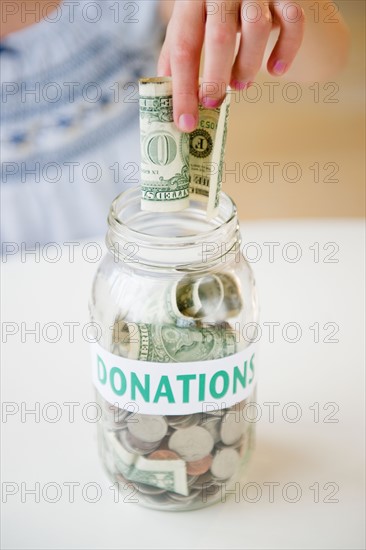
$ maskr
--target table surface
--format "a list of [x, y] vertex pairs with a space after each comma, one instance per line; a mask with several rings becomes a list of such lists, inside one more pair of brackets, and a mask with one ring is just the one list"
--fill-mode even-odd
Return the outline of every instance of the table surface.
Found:
[[[88, 405], [94, 398], [90, 377], [89, 347], [83, 336], [88, 319], [87, 305], [91, 283], [96, 267], [92, 260], [93, 249], [84, 243], [76, 246], [74, 260], [70, 257], [69, 248], [62, 248], [60, 261], [50, 263], [55, 250], [42, 250], [46, 259], [37, 262], [35, 256], [2, 258], [2, 320], [3, 324], [2, 377], [3, 416], [2, 421], [2, 548], [7, 549], [166, 549], [222, 549], [364, 549], [364, 486], [363, 477], [364, 443], [364, 225], [362, 221], [310, 221], [243, 222], [242, 227], [244, 247], [252, 262], [260, 292], [262, 329], [258, 401], [257, 444], [251, 463], [235, 494], [224, 502], [196, 512], [172, 513], [152, 511], [127, 501], [114, 502], [115, 494], [99, 463], [96, 446], [96, 427], [93, 421], [94, 409]], [[39, 322], [40, 341], [33, 335], [25, 332]], [[274, 339], [270, 338], [269, 323], [274, 323]], [[302, 256], [297, 262], [289, 261], [296, 253]], [[69, 337], [74, 322], [74, 338]]]

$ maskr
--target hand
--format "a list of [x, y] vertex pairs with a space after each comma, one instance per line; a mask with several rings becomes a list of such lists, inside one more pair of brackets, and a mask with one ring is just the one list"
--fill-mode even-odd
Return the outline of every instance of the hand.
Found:
[[[182, 131], [191, 132], [196, 127], [198, 120], [198, 101], [208, 108], [216, 108], [224, 98], [228, 84], [235, 90], [242, 90], [249, 86], [261, 67], [268, 39], [272, 28], [276, 26], [280, 27], [279, 37], [268, 60], [267, 67], [270, 74], [280, 77], [288, 70], [300, 47], [304, 31], [304, 12], [299, 3], [284, 1], [269, 2], [260, 0], [252, 1], [245, 0], [241, 1], [221, 0], [212, 1], [192, 0], [177, 0], [167, 30], [166, 38], [161, 51], [158, 67], [158, 76], [173, 76], [174, 116], [175, 123]], [[198, 82], [201, 53], [205, 41], [205, 58], [202, 83], [198, 92]], [[236, 54], [237, 33], [240, 33], [240, 45]]]

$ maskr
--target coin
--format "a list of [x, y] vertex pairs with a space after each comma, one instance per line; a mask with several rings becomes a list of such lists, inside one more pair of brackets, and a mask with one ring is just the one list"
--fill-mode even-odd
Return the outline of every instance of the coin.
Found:
[[208, 431], [211, 435], [213, 439], [215, 444], [220, 441], [221, 437], [220, 429], [221, 427], [221, 418], [217, 417], [211, 417], [204, 420], [201, 424], [201, 426]]
[[124, 448], [129, 452], [134, 454], [143, 455], [150, 454], [159, 447], [160, 442], [151, 443], [147, 443], [136, 438], [132, 434], [125, 430], [122, 430], [117, 432], [118, 439]]
[[165, 489], [160, 488], [149, 485], [139, 482], [134, 482], [134, 486], [138, 489], [137, 490], [145, 495], [159, 495], [165, 493]]
[[210, 433], [200, 426], [196, 426], [178, 430], [170, 437], [169, 444], [169, 448], [179, 454], [182, 458], [188, 462], [191, 462], [202, 459], [210, 453], [214, 445], [214, 441]]
[[231, 445], [238, 441], [242, 437], [244, 432], [245, 426], [243, 426], [243, 420], [237, 412], [228, 412], [223, 418], [221, 424], [221, 438], [222, 442], [226, 445]]
[[181, 460], [181, 458], [175, 452], [168, 450], [161, 450], [159, 449], [150, 454], [148, 458], [150, 459], [157, 460], [174, 460], [178, 459]]
[[211, 467], [211, 471], [214, 477], [218, 479], [227, 479], [231, 477], [236, 471], [240, 462], [240, 457], [237, 451], [233, 449], [229, 448], [218, 451], [215, 455]]
[[188, 487], [194, 486], [195, 485], [199, 478], [199, 476], [193, 475], [187, 475], [187, 483]]
[[185, 428], [197, 425], [199, 423], [200, 419], [200, 414], [192, 414], [190, 415], [173, 416], [169, 416], [168, 415], [167, 420], [170, 426], [174, 428]]
[[212, 455], [208, 455], [203, 458], [199, 460], [191, 462], [187, 462], [186, 464], [186, 468], [187, 474], [192, 475], [197, 475], [197, 476], [201, 475], [205, 473], [210, 469], [212, 462]]
[[177, 493], [169, 492], [167, 494], [172, 501], [177, 502], [183, 502], [188, 503], [194, 501], [200, 492], [200, 490], [194, 488], [188, 496], [184, 496]]
[[149, 443], [160, 441], [166, 434], [168, 430], [168, 424], [163, 416], [134, 414], [131, 417], [127, 424], [127, 428], [130, 434], [142, 441]]

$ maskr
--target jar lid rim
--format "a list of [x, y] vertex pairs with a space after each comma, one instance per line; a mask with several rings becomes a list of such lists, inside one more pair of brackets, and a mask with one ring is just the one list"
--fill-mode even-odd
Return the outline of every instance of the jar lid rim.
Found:
[[[228, 227], [230, 223], [236, 221], [237, 215], [237, 208], [235, 202], [226, 193], [222, 192], [220, 198], [220, 205], [225, 207], [230, 207], [231, 211], [227, 218], [220, 220], [219, 216], [208, 221], [215, 223], [210, 229], [195, 234], [187, 235], [162, 236], [135, 229], [131, 227], [119, 218], [118, 205], [124, 199], [124, 207], [140, 198], [140, 193], [138, 188], [133, 188], [119, 194], [112, 202], [108, 218], [109, 226], [118, 234], [120, 229], [129, 235], [134, 236], [141, 241], [148, 241], [153, 246], [163, 247], [164, 245], [171, 246], [175, 242], [179, 244], [185, 243], [189, 246], [189, 242], [196, 243], [201, 240], [210, 239], [224, 227]], [[155, 214], [157, 218], [161, 215], [165, 216], [168, 214], [175, 215], [180, 213], [172, 213], [158, 212], [154, 213], [141, 210], [140, 216]], [[189, 212], [190, 208], [187, 208], [184, 212]]]

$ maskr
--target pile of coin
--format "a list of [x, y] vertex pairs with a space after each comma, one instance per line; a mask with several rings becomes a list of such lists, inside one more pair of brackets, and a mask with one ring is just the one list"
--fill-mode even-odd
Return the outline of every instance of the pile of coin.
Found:
[[246, 400], [232, 407], [205, 413], [177, 416], [142, 415], [117, 408], [98, 397], [103, 413], [102, 417], [101, 444], [104, 463], [110, 476], [119, 483], [122, 491], [132, 487], [139, 502], [144, 505], [162, 509], [177, 510], [194, 509], [221, 499], [236, 477], [240, 466], [247, 458], [252, 446], [252, 424], [246, 421], [242, 410], [249, 401]]

